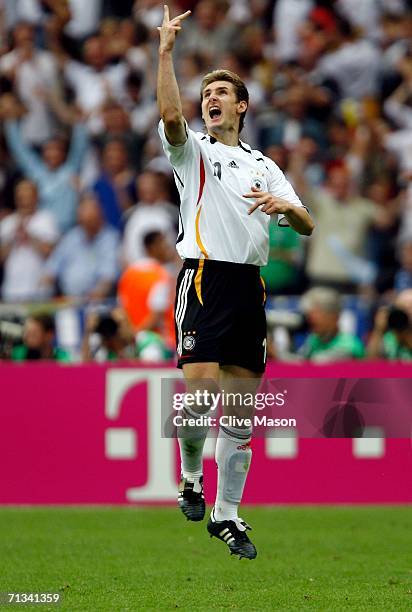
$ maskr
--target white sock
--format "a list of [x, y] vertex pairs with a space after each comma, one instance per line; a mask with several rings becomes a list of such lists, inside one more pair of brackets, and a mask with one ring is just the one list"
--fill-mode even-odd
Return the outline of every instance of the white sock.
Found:
[[[203, 449], [208, 430], [208, 426], [190, 425], [177, 426], [177, 435], [179, 443], [181, 460], [181, 472], [184, 478], [194, 482], [202, 476], [203, 472]], [[201, 415], [189, 407], [185, 406], [182, 411], [183, 418], [197, 418]], [[202, 416], [207, 416], [207, 413]]]
[[218, 481], [217, 494], [214, 509], [214, 516], [217, 521], [228, 520], [233, 520], [238, 518], [238, 509], [242, 496], [252, 456], [250, 445], [252, 430], [229, 427], [220, 427], [219, 434], [217, 440], [215, 457], [218, 468]]

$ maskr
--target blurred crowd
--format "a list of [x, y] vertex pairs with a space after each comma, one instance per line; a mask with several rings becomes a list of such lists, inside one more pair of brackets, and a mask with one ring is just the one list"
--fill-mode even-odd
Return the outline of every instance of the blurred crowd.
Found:
[[[299, 306], [310, 334], [298, 349], [291, 340], [284, 355], [274, 342], [271, 356], [285, 359], [290, 350], [297, 357], [311, 359], [327, 344], [329, 357], [410, 359], [412, 355], [410, 292], [412, 286], [412, 0], [181, 0], [169, 3], [172, 15], [190, 8], [193, 13], [177, 39], [175, 61], [185, 116], [192, 130], [203, 131], [198, 94], [202, 75], [220, 66], [237, 72], [249, 88], [251, 101], [241, 138], [274, 160], [285, 173], [315, 218], [316, 230], [308, 241], [287, 228], [271, 227], [269, 264], [262, 272], [269, 295], [305, 295]], [[158, 31], [164, 3], [153, 0], [0, 0], [0, 254], [1, 300], [3, 304], [54, 302], [87, 304], [81, 353], [83, 360], [129, 358], [165, 359], [171, 357], [173, 344], [173, 283], [180, 264], [174, 251], [179, 212], [172, 171], [163, 154], [157, 134], [158, 115], [155, 96]], [[370, 327], [365, 337], [338, 338], [341, 294], [357, 295], [370, 307]], [[26, 322], [25, 336], [43, 336], [42, 347], [13, 347], [13, 358], [43, 354], [63, 360], [68, 356], [56, 349], [49, 315], [35, 315]], [[110, 299], [115, 306], [102, 314], [95, 305]]]

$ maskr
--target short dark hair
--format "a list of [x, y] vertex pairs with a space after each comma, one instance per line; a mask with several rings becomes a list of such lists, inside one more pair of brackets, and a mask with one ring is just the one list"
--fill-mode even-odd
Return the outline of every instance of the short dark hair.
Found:
[[55, 321], [54, 316], [48, 313], [37, 312], [32, 314], [27, 317], [39, 324], [42, 328], [44, 332], [48, 332], [55, 333]]
[[[203, 79], [201, 85], [201, 101], [203, 101], [203, 93], [206, 87], [212, 83], [218, 81], [225, 81], [231, 83], [234, 87], [238, 103], [239, 102], [244, 101], [249, 105], [249, 94], [245, 84], [237, 74], [229, 70], [223, 69], [219, 69], [206, 74]], [[247, 111], [247, 109], [240, 115], [239, 129], [239, 133], [241, 132], [244, 126], [244, 122]]]
[[95, 333], [99, 334], [102, 338], [108, 340], [113, 338], [118, 334], [119, 325], [117, 321], [111, 316], [106, 314], [107, 315], [101, 315], [95, 328]]
[[134, 71], [129, 73], [126, 80], [126, 85], [129, 87], [135, 87], [139, 89], [141, 89], [144, 79], [142, 72]]
[[158, 240], [163, 237], [163, 233], [159, 231], [151, 231], [144, 235], [143, 239], [143, 243], [146, 250], [147, 250]]

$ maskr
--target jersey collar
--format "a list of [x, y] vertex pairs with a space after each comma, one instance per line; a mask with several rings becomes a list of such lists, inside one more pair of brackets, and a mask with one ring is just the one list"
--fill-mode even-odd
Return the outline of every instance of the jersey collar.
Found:
[[[239, 147], [250, 154], [251, 154], [251, 148], [250, 146], [239, 139], [238, 144]], [[205, 134], [202, 138], [202, 140], [207, 140], [211, 143], [209, 144], [214, 144], [218, 142], [216, 138], [207, 134]]]

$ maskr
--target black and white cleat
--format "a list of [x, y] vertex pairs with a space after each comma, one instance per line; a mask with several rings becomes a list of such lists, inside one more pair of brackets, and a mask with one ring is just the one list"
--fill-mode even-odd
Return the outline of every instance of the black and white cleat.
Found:
[[203, 490], [203, 477], [194, 480], [194, 482], [182, 477], [180, 483], [179, 482], [178, 504], [181, 510], [188, 520], [193, 521], [202, 521], [205, 515], [205, 502]]
[[241, 519], [216, 521], [214, 517], [213, 509], [207, 525], [207, 529], [211, 537], [215, 537], [228, 545], [231, 555], [239, 555], [239, 559], [246, 558], [252, 560], [258, 555], [255, 547], [248, 537], [246, 531], [252, 529], [249, 525]]

